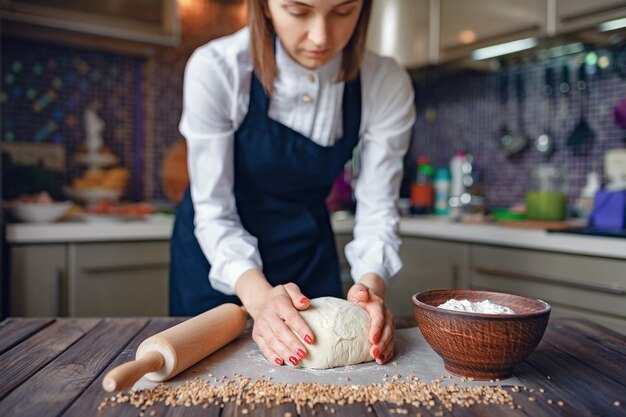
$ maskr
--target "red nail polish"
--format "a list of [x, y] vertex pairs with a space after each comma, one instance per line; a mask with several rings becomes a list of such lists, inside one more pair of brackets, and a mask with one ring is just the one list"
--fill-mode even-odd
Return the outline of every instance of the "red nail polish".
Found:
[[298, 362], [298, 361], [295, 357], [291, 356], [289, 359], [290, 362], [295, 366], [297, 366]]
[[378, 341], [378, 335], [374, 335], [373, 338], [373, 344], [376, 344]]
[[302, 349], [298, 349], [296, 352], [297, 356], [302, 359], [303, 358], [307, 355], [306, 354]]
[[311, 345], [313, 342], [312, 338], [310, 337], [312, 336], [306, 335], [304, 336], [304, 340], [307, 344]]
[[277, 357], [277, 358], [274, 359], [275, 363], [278, 365], [282, 365], [283, 362], [282, 359]]
[[305, 304], [310, 301], [307, 297], [303, 297], [300, 301], [300, 304]]
[[375, 347], [373, 350], [373, 354], [375, 358], [378, 358], [380, 353], [380, 352], [379, 348]]

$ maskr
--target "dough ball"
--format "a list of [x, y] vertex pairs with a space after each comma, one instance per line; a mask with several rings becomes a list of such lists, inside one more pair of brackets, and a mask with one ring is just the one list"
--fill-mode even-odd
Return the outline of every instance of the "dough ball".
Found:
[[370, 317], [364, 309], [353, 303], [342, 299], [331, 297], [322, 297], [311, 300], [311, 306], [300, 313], [315, 335], [314, 345], [307, 345], [308, 355], [300, 361], [299, 366], [318, 369], [325, 369], [356, 364], [373, 360], [369, 353], [371, 344], [368, 340], [370, 325]]

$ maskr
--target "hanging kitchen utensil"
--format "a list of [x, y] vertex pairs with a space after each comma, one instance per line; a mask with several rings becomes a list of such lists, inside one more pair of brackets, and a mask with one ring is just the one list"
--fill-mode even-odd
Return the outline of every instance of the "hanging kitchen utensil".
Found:
[[498, 75], [497, 82], [497, 90], [500, 103], [500, 112], [502, 116], [501, 124], [496, 135], [498, 141], [501, 147], [504, 149], [506, 145], [511, 141], [511, 133], [507, 123], [508, 116], [509, 78], [508, 70], [504, 67]]
[[517, 156], [528, 147], [529, 141], [525, 131], [524, 118], [524, 102], [525, 98], [524, 81], [521, 68], [515, 76], [515, 86], [517, 106], [517, 114], [518, 130], [516, 133], [512, 133], [508, 139], [503, 145], [507, 157], [512, 158]]
[[559, 104], [558, 115], [557, 117], [563, 127], [566, 127], [570, 117], [570, 95], [571, 91], [570, 82], [570, 74], [569, 67], [567, 62], [564, 62], [561, 68], [561, 79], [559, 85], [560, 99]]
[[535, 142], [535, 147], [538, 152], [549, 158], [554, 154], [555, 148], [555, 141], [554, 136], [551, 130], [551, 126], [553, 115], [553, 106], [555, 93], [554, 88], [554, 74], [552, 68], [546, 66], [544, 73], [544, 79], [543, 94], [548, 106], [547, 117], [543, 133], [538, 136]]
[[623, 40], [616, 45], [613, 49], [613, 64], [616, 71], [621, 78], [626, 78], [626, 40]]
[[[614, 121], [617, 126], [626, 131], [626, 97], [617, 102], [614, 108]], [[626, 143], [626, 136], [622, 137], [622, 141]]]
[[586, 119], [586, 113], [588, 110], [589, 91], [586, 74], [584, 60], [578, 69], [578, 80], [576, 84], [579, 92], [579, 105], [580, 107], [579, 120], [574, 129], [567, 138], [566, 145], [572, 149], [574, 154], [578, 156], [583, 156], [588, 153], [595, 137], [595, 132], [588, 123]]

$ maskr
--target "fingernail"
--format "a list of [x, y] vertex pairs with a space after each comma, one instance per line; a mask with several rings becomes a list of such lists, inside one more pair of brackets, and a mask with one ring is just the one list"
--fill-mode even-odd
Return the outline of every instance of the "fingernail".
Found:
[[305, 304], [310, 301], [307, 297], [303, 297], [300, 301], [300, 304]]
[[363, 292], [367, 292], [367, 290], [365, 289], [361, 289], [358, 291]]
[[304, 340], [307, 344], [311, 345], [313, 342], [312, 338], [310, 337], [312, 336], [306, 335], [304, 336]]
[[291, 356], [289, 359], [290, 362], [295, 366], [297, 366], [298, 362], [298, 361], [295, 357]]
[[275, 363], [278, 365], [282, 365], [283, 362], [282, 359], [277, 357], [277, 358], [274, 359]]
[[297, 356], [302, 359], [303, 358], [307, 355], [306, 354], [302, 349], [298, 349], [296, 352]]
[[378, 358], [380, 353], [380, 351], [378, 347], [375, 347], [373, 350], [373, 354], [375, 358]]
[[378, 336], [377, 334], [373, 336], [373, 344], [376, 344], [378, 341]]

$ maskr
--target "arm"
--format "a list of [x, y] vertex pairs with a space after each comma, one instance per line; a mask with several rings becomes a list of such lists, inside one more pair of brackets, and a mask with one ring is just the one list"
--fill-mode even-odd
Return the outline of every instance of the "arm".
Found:
[[349, 290], [348, 299], [356, 302], [367, 310], [371, 318], [370, 340], [373, 344], [371, 354], [381, 364], [389, 361], [393, 356], [394, 331], [392, 315], [384, 303], [386, 285], [397, 275], [403, 265], [397, 252], [401, 243], [398, 235], [399, 221], [397, 202], [403, 169], [403, 158], [409, 146], [410, 132], [415, 119], [413, 88], [405, 71], [394, 63], [387, 61], [387, 65], [381, 65], [381, 74], [371, 82], [369, 94], [378, 98], [369, 108], [368, 123], [363, 134], [363, 147], [361, 172], [356, 185], [355, 193], [357, 200], [356, 222], [353, 241], [346, 246], [346, 256], [352, 267], [351, 273], [356, 284]]

